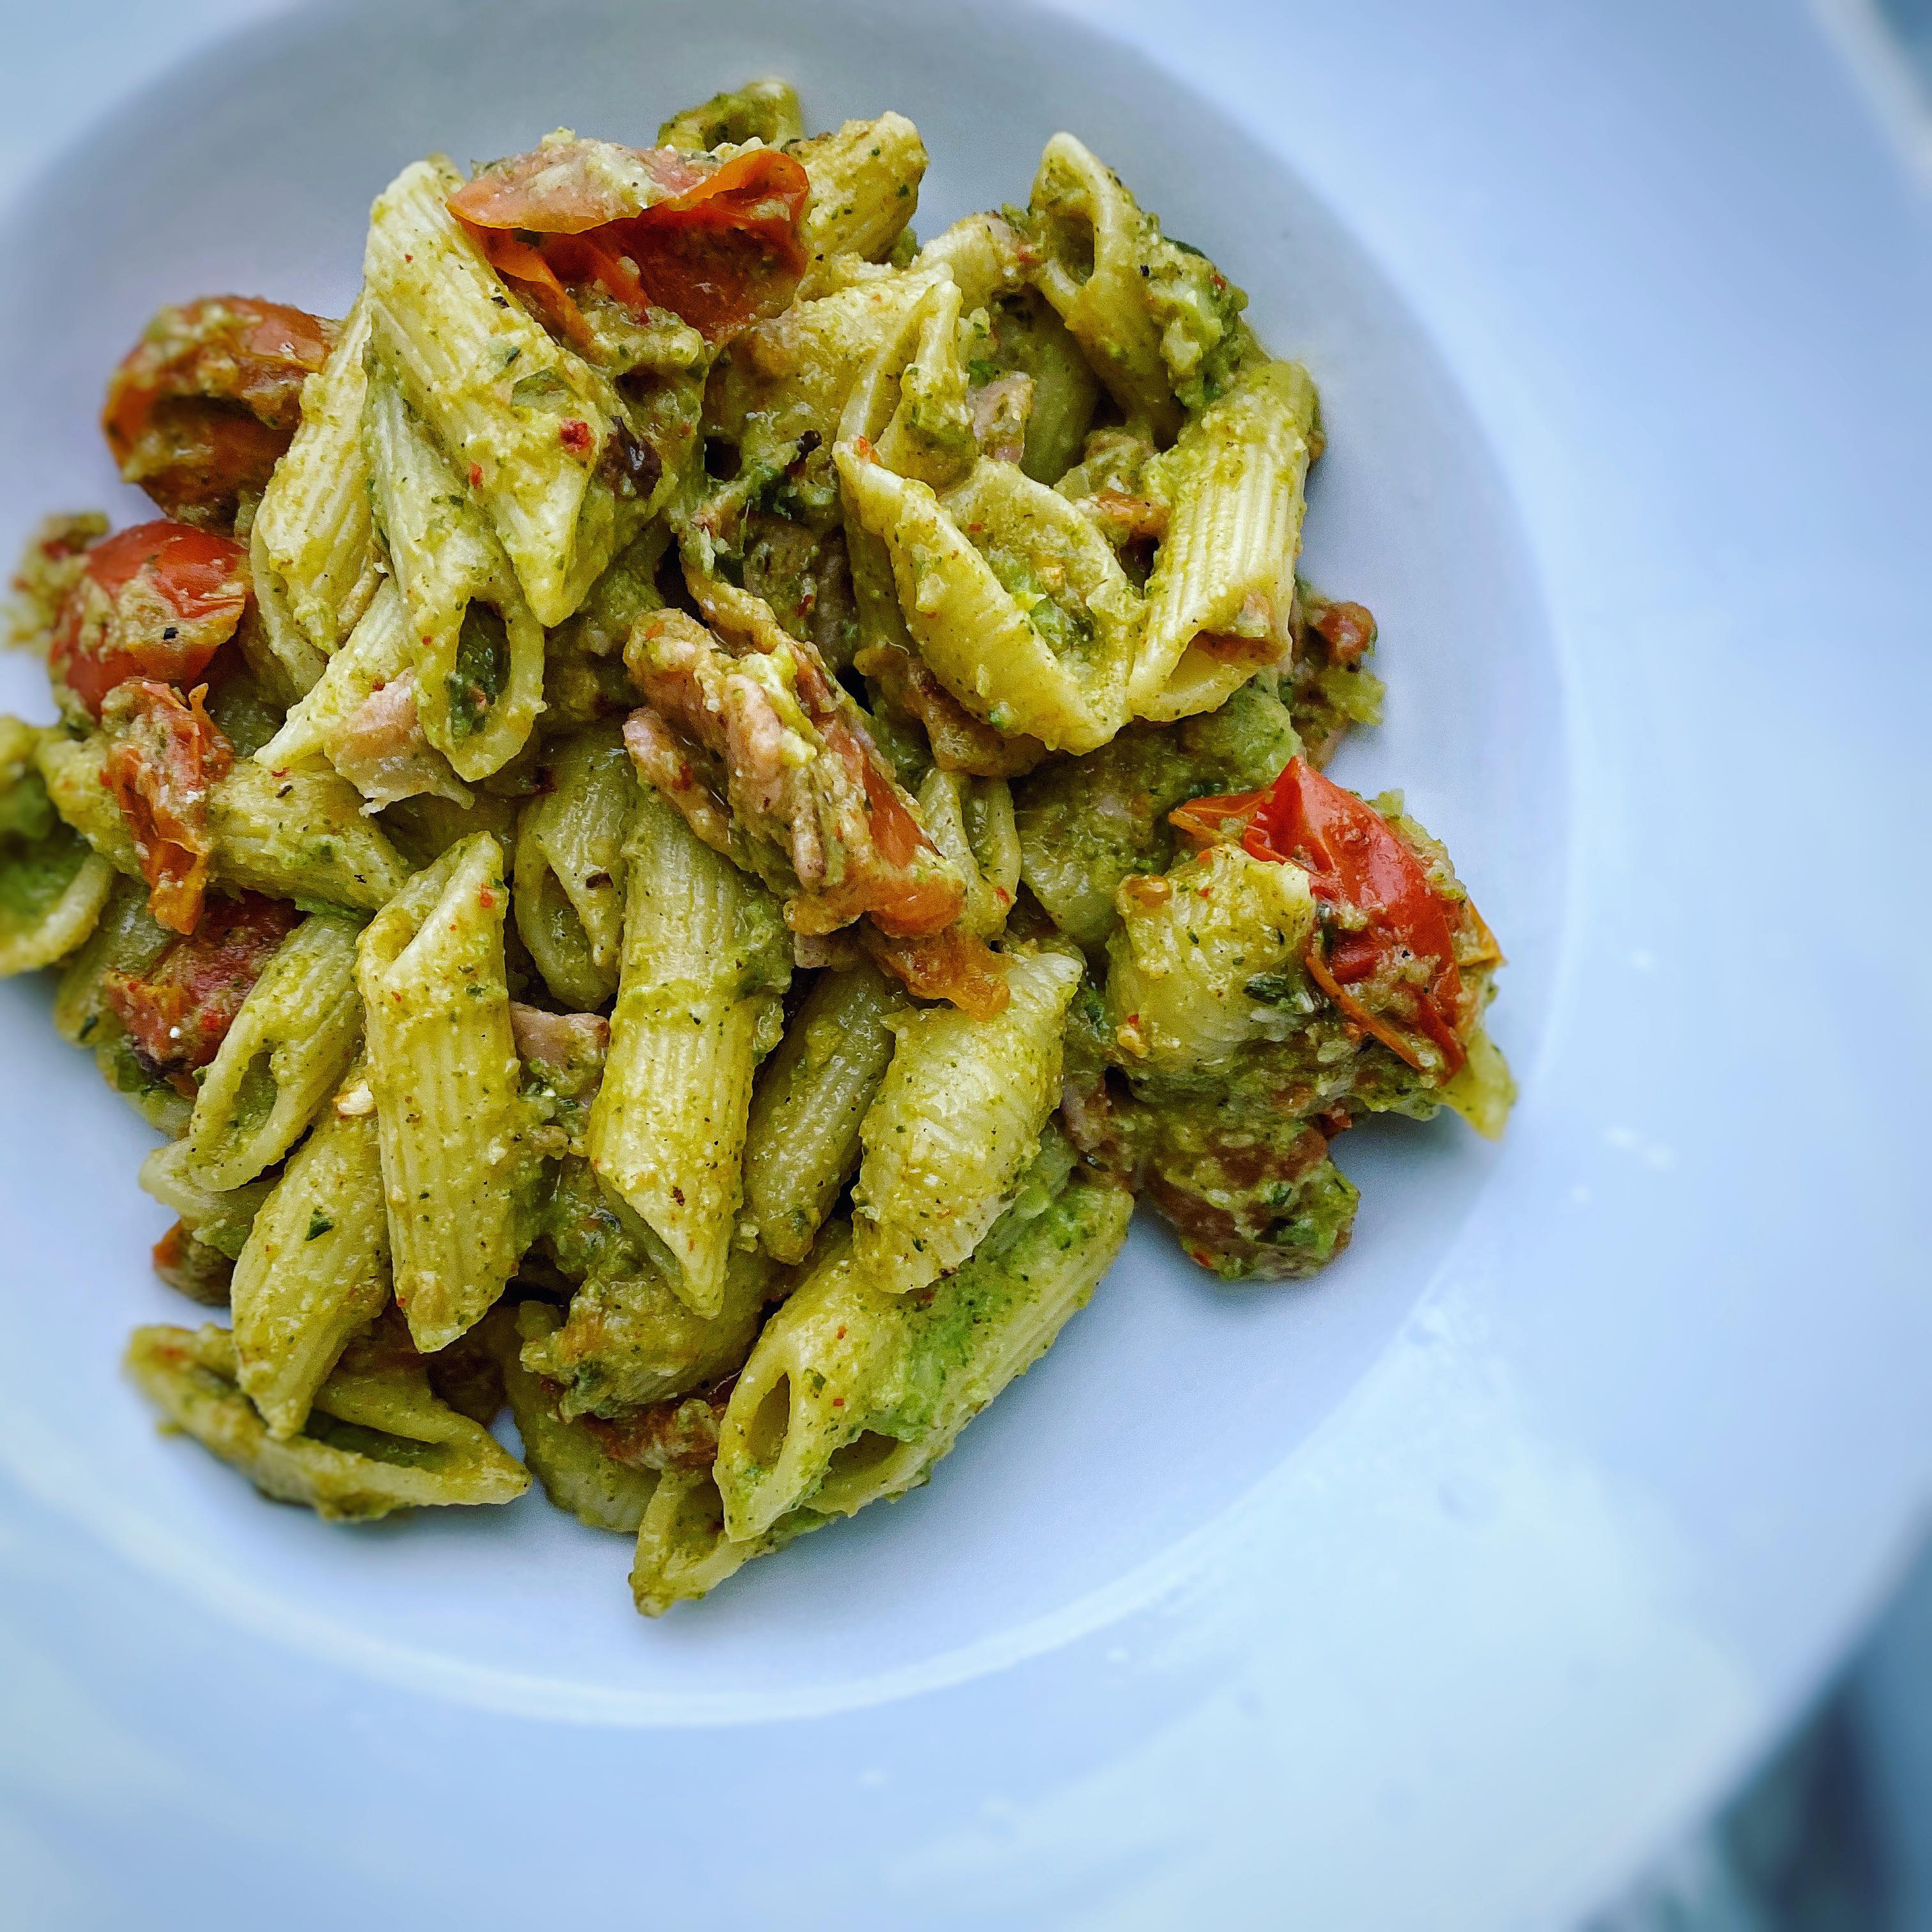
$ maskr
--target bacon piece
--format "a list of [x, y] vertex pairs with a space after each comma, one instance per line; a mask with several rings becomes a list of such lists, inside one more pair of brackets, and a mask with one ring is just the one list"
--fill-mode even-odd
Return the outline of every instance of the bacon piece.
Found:
[[140, 484], [166, 515], [211, 528], [232, 527], [242, 496], [260, 494], [298, 425], [302, 382], [322, 368], [334, 344], [334, 325], [296, 308], [253, 298], [224, 295], [160, 310], [110, 380], [101, 425], [124, 479]]
[[1010, 372], [970, 391], [969, 399], [973, 436], [982, 454], [992, 460], [1018, 464], [1024, 455], [1026, 429], [1034, 405], [1036, 385], [1031, 375]]
[[521, 1059], [558, 1069], [569, 1069], [590, 1060], [601, 1060], [608, 1044], [609, 1022], [601, 1016], [586, 1012], [558, 1014], [513, 1000], [508, 1006], [514, 1048]]
[[430, 794], [466, 805], [471, 796], [428, 740], [420, 722], [413, 668], [372, 692], [329, 736], [327, 754], [338, 773], [356, 787], [373, 810], [404, 799]]
[[300, 916], [291, 905], [257, 895], [210, 901], [193, 936], [173, 940], [145, 975], [111, 970], [104, 982], [104, 994], [144, 1060], [190, 1094], [195, 1090], [186, 1075], [212, 1061], [248, 992]]
[[234, 749], [204, 710], [206, 686], [197, 686], [185, 702], [174, 686], [147, 678], [122, 682], [110, 693], [102, 715], [111, 741], [103, 777], [127, 822], [150, 893], [150, 909], [158, 923], [178, 934], [194, 932], [201, 915], [213, 850], [208, 805], [210, 788], [232, 767]]
[[1306, 626], [1321, 638], [1330, 661], [1342, 668], [1356, 669], [1377, 640], [1378, 627], [1372, 614], [1363, 604], [1346, 602], [1330, 602], [1310, 596], [1306, 601]]
[[782, 854], [800, 885], [785, 909], [788, 922], [800, 932], [829, 932], [868, 914], [884, 931], [903, 935], [934, 932], [956, 919], [964, 902], [964, 885], [927, 836], [850, 700], [831, 678], [814, 646], [780, 632], [769, 614], [735, 647], [682, 612], [664, 609], [640, 620], [626, 649], [626, 662], [650, 710], [632, 716], [625, 734], [640, 768], [710, 844], [730, 851], [731, 838], [764, 841]]

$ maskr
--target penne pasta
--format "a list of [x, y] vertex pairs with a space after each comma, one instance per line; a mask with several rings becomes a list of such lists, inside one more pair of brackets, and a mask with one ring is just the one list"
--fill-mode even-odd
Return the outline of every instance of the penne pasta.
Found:
[[1042, 1182], [1008, 1210], [969, 1262], [940, 1282], [928, 1299], [881, 1292], [842, 1233], [832, 1238], [806, 1280], [771, 1320], [734, 1388], [721, 1427], [716, 1477], [726, 1534], [740, 1542], [766, 1534], [803, 1504], [821, 1515], [843, 1515], [922, 1482], [968, 1420], [1044, 1352], [1070, 1316], [1086, 1301], [1124, 1240], [1132, 1200], [1124, 1188], [1088, 1178], [1067, 1178], [1072, 1157], [1064, 1144], [1043, 1162]]
[[400, 383], [380, 366], [370, 376], [363, 422], [374, 504], [407, 617], [416, 718], [424, 735], [461, 778], [478, 780], [497, 771], [522, 748], [542, 707], [544, 638], [492, 528], [405, 399]]
[[894, 1048], [890, 1021], [908, 1004], [902, 992], [868, 962], [822, 974], [788, 1024], [784, 1039], [761, 1071], [751, 1107], [744, 1157], [746, 1210], [761, 1246], [774, 1260], [788, 1264], [802, 1261], [859, 1162], [861, 1123], [884, 1076]]
[[608, 379], [550, 336], [508, 292], [483, 254], [446, 205], [461, 178], [444, 162], [413, 163], [378, 198], [373, 209], [363, 270], [374, 350], [380, 363], [394, 374], [405, 397], [494, 529], [537, 622], [556, 626], [574, 610], [620, 544], [617, 495], [602, 464], [620, 424], [620, 406]]
[[1291, 648], [1289, 624], [1316, 404], [1313, 386], [1299, 364], [1266, 362], [1246, 372], [1228, 394], [1189, 426], [1172, 450], [1150, 465], [1150, 484], [1171, 505], [1166, 530], [1147, 586], [1147, 622], [1130, 682], [1129, 700], [1135, 715], [1166, 720], [1215, 708], [1262, 668], [1279, 663]]
[[1167, 240], [1112, 172], [1078, 140], [1057, 134], [1044, 149], [1029, 202], [1038, 257], [1033, 272], [1036, 286], [1063, 319], [1131, 426], [1165, 445], [1178, 434], [1187, 413], [1206, 407], [1224, 392], [1253, 342], [1240, 315], [1246, 298], [1202, 255]]
[[376, 1114], [365, 1070], [358, 1062], [259, 1207], [236, 1259], [230, 1292], [236, 1380], [276, 1440], [286, 1440], [303, 1429], [316, 1393], [333, 1370], [348, 1342], [373, 1321], [390, 1301], [389, 1234]]
[[202, 1081], [187, 1132], [189, 1162], [199, 1178], [214, 1190], [232, 1189], [253, 1179], [285, 1155], [338, 1083], [360, 1046], [363, 1016], [356, 980], [359, 920], [333, 911], [311, 914], [284, 943], [248, 994]]
[[812, 184], [801, 238], [809, 262], [816, 266], [844, 254], [878, 262], [885, 258], [914, 217], [928, 156], [915, 125], [903, 116], [890, 112], [870, 121], [848, 122], [836, 130], [800, 143], [796, 150]]
[[[386, 903], [408, 876], [408, 864], [362, 812], [359, 795], [334, 772], [316, 767], [271, 770], [244, 758], [209, 788], [208, 796], [216, 882], [232, 888], [370, 911]], [[51, 738], [41, 743], [36, 759], [55, 810], [122, 874], [138, 878], [141, 871], [134, 842], [104, 782], [106, 742], [98, 734], [81, 740]]]
[[185, 1141], [176, 1139], [155, 1148], [144, 1159], [138, 1174], [142, 1190], [173, 1212], [197, 1239], [232, 1260], [240, 1256], [256, 1215], [274, 1184], [271, 1178], [258, 1178], [227, 1190], [209, 1187], [196, 1174]]
[[1082, 974], [1078, 961], [1057, 951], [1012, 956], [1006, 974], [1010, 1003], [996, 1018], [976, 1022], [953, 1007], [924, 1008], [890, 1020], [896, 1040], [890, 1066], [862, 1125], [862, 1160], [854, 1198], [854, 1251], [858, 1268], [880, 1292], [898, 1295], [922, 1287], [963, 1262], [999, 1216], [1019, 1177], [1038, 1149], [1040, 1132], [1059, 1097], [1064, 1022]]
[[376, 1103], [396, 1297], [418, 1348], [433, 1353], [470, 1328], [500, 1296], [520, 1254], [518, 1192], [526, 1178], [525, 1115], [510, 1024], [502, 944], [507, 901], [500, 848], [487, 832], [461, 841], [411, 883], [364, 930], [359, 941], [358, 981], [365, 1016], [369, 1082]]
[[158, 1325], [135, 1330], [125, 1360], [130, 1375], [165, 1420], [236, 1468], [271, 1499], [305, 1505], [328, 1520], [370, 1520], [406, 1507], [495, 1504], [510, 1502], [528, 1486], [528, 1473], [479, 1426], [434, 1397], [420, 1364], [339, 1366], [317, 1391], [307, 1428], [286, 1441], [273, 1436], [239, 1388], [235, 1346], [228, 1331], [210, 1326], [196, 1331]]
[[513, 902], [518, 931], [551, 992], [568, 1006], [586, 1010], [604, 1006], [616, 994], [622, 941], [626, 839], [637, 807], [638, 784], [620, 729], [612, 724], [594, 726], [551, 745], [548, 752], [549, 788], [527, 804], [520, 818], [516, 842]]
[[[256, 761], [272, 771], [285, 771], [322, 758], [355, 785], [372, 808], [427, 794], [466, 806], [473, 796], [421, 732], [413, 699], [418, 652], [407, 608], [393, 580], [385, 578], [376, 589], [356, 626], [327, 664], [314, 686], [291, 706], [278, 730], [254, 754]], [[393, 688], [407, 680], [410, 703], [399, 710]]]
[[19, 720], [0, 713], [0, 978], [52, 965], [82, 946], [94, 929], [113, 886], [114, 868], [57, 814], [34, 758], [43, 734]]
[[321, 659], [332, 658], [355, 629], [381, 580], [385, 568], [370, 507], [370, 477], [361, 432], [370, 323], [368, 304], [358, 296], [322, 371], [308, 378], [303, 387], [302, 422], [262, 498], [250, 535], [251, 557], [258, 596], [265, 581], [271, 584], [278, 603]]
[[1106, 742], [1126, 720], [1126, 684], [1142, 619], [1139, 599], [1103, 538], [1066, 500], [1009, 464], [980, 460], [963, 483], [940, 499], [926, 484], [896, 475], [855, 443], [841, 443], [836, 458], [856, 519], [889, 552], [905, 622], [926, 664], [963, 706], [1004, 734], [1028, 734], [1054, 749], [1083, 752]]
[[741, 1193], [740, 1170], [754, 1068], [778, 1036], [781, 996], [790, 976], [789, 950], [776, 903], [764, 889], [697, 838], [679, 812], [643, 784], [624, 854], [628, 878], [620, 973], [604, 1078], [591, 1112], [589, 1146], [592, 1166], [606, 1190], [663, 1245], [678, 1293], [701, 1316], [719, 1311]]

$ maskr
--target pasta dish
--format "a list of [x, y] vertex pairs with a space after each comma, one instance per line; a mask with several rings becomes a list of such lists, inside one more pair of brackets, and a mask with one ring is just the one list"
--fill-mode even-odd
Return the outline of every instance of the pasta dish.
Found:
[[1358, 1198], [1330, 1145], [1365, 1114], [1455, 1113], [1493, 1137], [1514, 1091], [1483, 1019], [1502, 955], [1441, 847], [1390, 794], [1365, 800], [1322, 775], [1345, 734], [1379, 716], [1373, 618], [1298, 574], [1306, 485], [1324, 439], [1310, 371], [1264, 349], [1239, 289], [1067, 134], [1046, 145], [1027, 202], [914, 238], [925, 146], [896, 112], [807, 137], [791, 88], [760, 81], [674, 116], [645, 148], [562, 132], [466, 175], [439, 157], [410, 165], [374, 201], [357, 297], [340, 321], [232, 294], [163, 308], [110, 379], [102, 424], [113, 458], [158, 514], [113, 532], [98, 514], [52, 516], [30, 538], [14, 587], [15, 640], [45, 658], [58, 722], [0, 718], [0, 973], [54, 970], [53, 1023], [160, 1135], [140, 1183], [176, 1218], [153, 1257], [161, 1278], [223, 1320], [137, 1329], [127, 1366], [161, 1417], [274, 1497], [336, 1520], [514, 1500], [531, 1483], [586, 1524], [635, 1538], [634, 1600], [654, 1616], [804, 1532], [923, 1484], [968, 1421], [1040, 1357], [1106, 1274], [1143, 1196], [1195, 1262], [1229, 1282], [1306, 1278], [1348, 1241]]

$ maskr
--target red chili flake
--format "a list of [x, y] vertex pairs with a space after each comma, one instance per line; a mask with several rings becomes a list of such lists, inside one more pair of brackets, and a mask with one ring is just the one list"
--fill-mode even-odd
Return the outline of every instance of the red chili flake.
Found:
[[842, 1408], [844, 1405], [844, 1398], [842, 1396], [834, 1397], [831, 1406], [836, 1408]]
[[480, 488], [483, 481], [483, 473], [481, 465], [473, 461], [469, 466], [467, 475], [470, 487], [472, 489]]
[[588, 454], [594, 447], [595, 439], [588, 424], [581, 419], [572, 418], [566, 421], [559, 427], [559, 439], [563, 446], [579, 455]]
[[488, 910], [493, 909], [495, 903], [494, 895], [490, 888], [486, 886], [479, 889], [478, 897], [479, 904], [483, 910]]

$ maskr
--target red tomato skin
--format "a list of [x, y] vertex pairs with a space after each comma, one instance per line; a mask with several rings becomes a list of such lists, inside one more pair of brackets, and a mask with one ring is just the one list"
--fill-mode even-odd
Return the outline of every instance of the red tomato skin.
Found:
[[62, 608], [50, 648], [50, 668], [92, 717], [98, 718], [107, 694], [129, 678], [143, 677], [183, 686], [199, 677], [221, 644], [233, 634], [246, 610], [250, 586], [245, 550], [231, 538], [167, 520], [159, 520], [112, 534], [88, 551], [87, 567]]
[[105, 709], [110, 743], [103, 776], [127, 824], [150, 895], [150, 910], [158, 923], [180, 934], [194, 932], [200, 919], [214, 853], [208, 812], [209, 790], [232, 766], [233, 748], [202, 708], [205, 688], [198, 686], [186, 700], [173, 686], [156, 680], [134, 679], [116, 686]]
[[[1372, 806], [1330, 781], [1298, 755], [1264, 790], [1196, 800], [1172, 814], [1173, 823], [1196, 836], [1210, 836], [1238, 825], [1243, 848], [1258, 860], [1297, 863], [1306, 872], [1315, 898], [1364, 916], [1362, 926], [1336, 931], [1324, 956], [1317, 958], [1320, 936], [1311, 941], [1310, 967], [1319, 983], [1327, 981], [1354, 1016], [1366, 1017], [1341, 990], [1369, 978], [1401, 950], [1430, 964], [1430, 982], [1415, 998], [1414, 1028], [1439, 1048], [1452, 1071], [1466, 1052], [1457, 1025], [1465, 1004], [1448, 910], [1431, 888], [1423, 864]], [[1395, 1039], [1377, 1022], [1371, 1029], [1391, 1046]], [[1397, 1047], [1404, 1058], [1420, 1066], [1412, 1048]]]
[[221, 295], [161, 309], [110, 378], [101, 418], [102, 429], [124, 479], [141, 485], [166, 514], [211, 528], [231, 528], [243, 496], [260, 492], [299, 424], [301, 391], [307, 376], [322, 369], [334, 344], [334, 326], [302, 310], [256, 298]]
[[272, 955], [299, 920], [292, 905], [246, 892], [235, 898], [210, 900], [194, 934], [174, 940], [146, 975], [110, 974], [105, 995], [141, 1055], [158, 1071], [180, 1076], [209, 1064], [214, 1057], [240, 1006]]
[[[457, 190], [448, 203], [502, 275], [520, 284], [532, 308], [562, 336], [587, 346], [588, 330], [566, 286], [596, 284], [639, 315], [652, 306], [671, 310], [712, 342], [722, 341], [787, 302], [807, 264], [799, 230], [811, 188], [802, 164], [778, 150], [755, 148], [705, 172], [693, 168], [688, 158], [661, 151], [638, 151], [664, 185], [682, 182], [676, 191], [635, 213], [612, 213], [615, 204], [586, 187], [578, 192], [561, 158], [542, 151], [500, 164]], [[547, 167], [553, 178], [548, 206], [536, 181]]]

